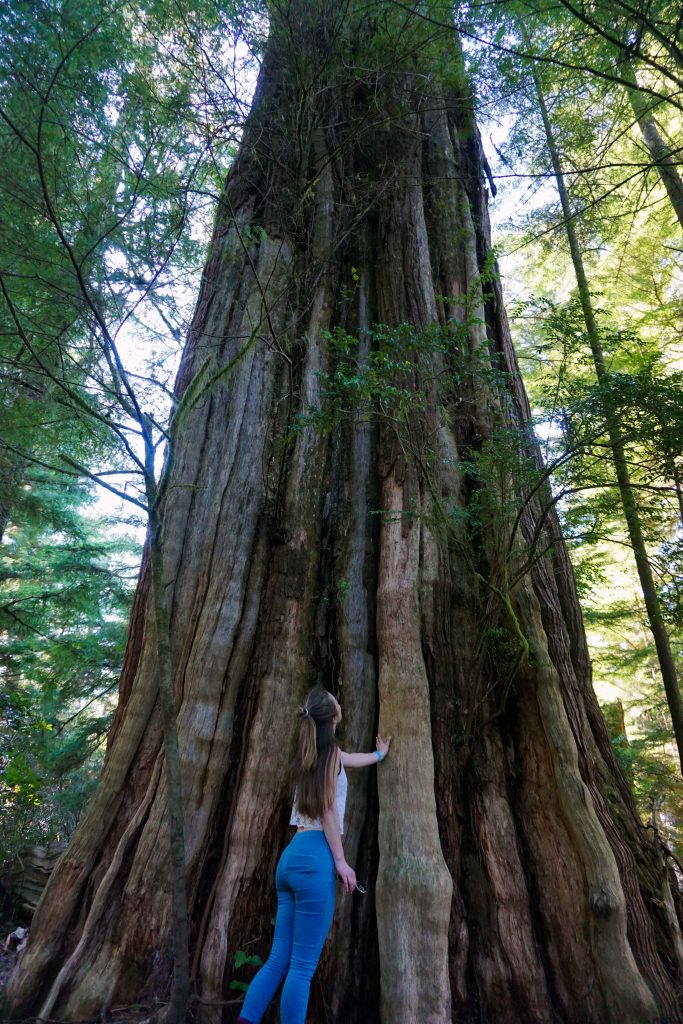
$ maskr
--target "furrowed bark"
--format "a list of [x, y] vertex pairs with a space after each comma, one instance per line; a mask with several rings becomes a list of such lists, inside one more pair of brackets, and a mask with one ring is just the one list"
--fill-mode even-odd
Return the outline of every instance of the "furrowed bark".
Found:
[[[331, 623], [328, 613], [322, 621], [322, 630], [338, 634], [340, 690], [338, 695], [344, 709], [342, 745], [372, 750], [377, 729], [378, 703], [374, 649], [375, 633], [374, 629], [376, 570], [373, 557], [377, 538], [369, 509], [377, 507], [374, 439], [375, 429], [370, 421], [367, 402], [355, 412], [350, 423], [339, 427], [337, 443], [340, 459], [337, 525], [338, 546], [333, 584], [338, 603]], [[349, 863], [355, 866], [358, 878], [366, 884], [367, 894], [362, 900], [340, 899], [333, 927], [320, 970], [320, 985], [313, 988], [312, 1015], [317, 1019], [346, 1019], [354, 1006], [367, 1005], [369, 1017], [377, 1014], [377, 992], [370, 971], [358, 972], [354, 967], [359, 961], [370, 965], [376, 960], [375, 887], [368, 879], [376, 877], [376, 775], [371, 768], [366, 772], [349, 772], [345, 824], [345, 854]], [[368, 269], [359, 266], [357, 330], [359, 364], [366, 366], [371, 352], [370, 331], [372, 320], [368, 304], [370, 285]], [[345, 990], [336, 981], [341, 966], [351, 983]]]
[[602, 999], [606, 1019], [633, 1022], [655, 1018], [657, 1011], [656, 1003], [637, 966], [627, 937], [625, 899], [615, 860], [597, 816], [593, 802], [578, 770], [578, 754], [575, 741], [567, 720], [557, 671], [549, 656], [542, 626], [538, 601], [530, 586], [522, 584], [517, 588], [516, 603], [531, 648], [530, 655], [540, 723], [546, 736], [560, 811], [570, 841], [585, 872], [586, 888], [584, 899], [587, 907], [576, 909], [586, 921], [600, 992], [593, 997]]
[[[299, 433], [290, 466], [282, 522], [283, 543], [275, 554], [270, 593], [265, 596], [269, 625], [265, 626], [270, 648], [264, 655], [258, 689], [259, 697], [250, 725], [247, 749], [243, 751], [240, 785], [232, 820], [229, 847], [232, 855], [221, 869], [220, 881], [208, 926], [199, 973], [202, 997], [220, 999], [224, 983], [229, 939], [248, 939], [243, 930], [250, 918], [241, 905], [247, 891], [261, 873], [263, 858], [270, 869], [266, 876], [270, 887], [273, 849], [271, 840], [282, 799], [282, 789], [292, 751], [290, 745], [273, 744], [270, 739], [275, 733], [287, 695], [295, 692], [302, 700], [306, 686], [312, 683], [304, 638], [311, 636], [316, 564], [319, 558], [319, 530], [310, 528], [320, 522], [321, 485], [320, 462], [325, 459], [326, 437], [310, 425]], [[306, 354], [301, 383], [303, 413], [307, 412], [319, 402], [320, 376], [326, 369], [327, 354], [320, 335], [332, 325], [334, 272], [331, 264], [333, 175], [321, 140], [317, 142], [316, 165], [321, 168], [317, 193], [313, 251], [321, 270], [306, 331]], [[220, 1014], [207, 1008], [202, 1019], [220, 1019]]]

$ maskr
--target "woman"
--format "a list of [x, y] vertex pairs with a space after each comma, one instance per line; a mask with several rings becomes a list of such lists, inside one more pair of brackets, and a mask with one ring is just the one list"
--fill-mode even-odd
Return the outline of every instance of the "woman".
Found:
[[294, 803], [290, 824], [297, 825], [297, 832], [280, 857], [276, 872], [278, 906], [273, 944], [269, 958], [254, 978], [247, 993], [238, 1024], [259, 1024], [281, 981], [285, 979], [280, 1002], [280, 1024], [304, 1024], [311, 982], [333, 917], [335, 898], [335, 871], [339, 876], [346, 891], [352, 893], [357, 885], [355, 873], [346, 861], [341, 841], [347, 785], [345, 767], [358, 767], [379, 763], [389, 751], [391, 736], [385, 741], [378, 734], [376, 751], [368, 754], [341, 752], [334, 735], [342, 716], [340, 705], [331, 693], [318, 685], [310, 691], [299, 714], [302, 719], [297, 752], [292, 768]]

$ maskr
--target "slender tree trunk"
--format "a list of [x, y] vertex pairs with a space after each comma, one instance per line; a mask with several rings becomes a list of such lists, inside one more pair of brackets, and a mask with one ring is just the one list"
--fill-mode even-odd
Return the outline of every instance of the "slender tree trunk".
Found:
[[174, 698], [171, 653], [170, 609], [165, 590], [165, 580], [162, 529], [154, 503], [155, 493], [150, 493], [150, 521], [149, 525], [152, 599], [157, 652], [158, 696], [163, 726], [163, 747], [166, 778], [166, 800], [168, 817], [172, 927], [173, 970], [171, 996], [164, 1022], [168, 1024], [182, 1024], [186, 1017], [190, 996], [189, 963], [189, 942], [185, 845], [181, 764]]
[[[446, 32], [436, 45], [428, 25], [389, 6], [378, 23], [361, 3], [347, 9], [298, 1], [273, 9], [271, 34], [243, 144], [226, 184], [176, 390], [182, 395], [208, 360], [235, 368], [183, 418], [162, 511], [165, 585], [171, 609], [171, 661], [182, 773], [192, 976], [202, 1024], [232, 1019], [218, 1003], [234, 998], [235, 951], [268, 953], [275, 905], [273, 870], [289, 833], [286, 773], [295, 742], [295, 708], [310, 685], [321, 680], [344, 702], [347, 749], [369, 749], [378, 726], [396, 737], [386, 764], [351, 773], [344, 844], [368, 895], [349, 898], [340, 893], [332, 933], [312, 990], [310, 1020], [362, 1024], [496, 1020], [500, 1024], [678, 1021], [676, 942], [660, 899], [661, 865], [641, 826], [596, 703], [571, 569], [554, 522], [556, 544], [507, 599], [532, 654], [511, 682], [505, 650], [516, 642], [509, 615], [487, 583], [499, 571], [493, 546], [474, 521], [476, 488], [461, 467], [502, 426], [534, 453], [527, 408], [496, 279], [481, 288], [491, 246], [479, 144], [456, 41]], [[119, 705], [98, 790], [36, 913], [30, 943], [9, 985], [9, 1005], [15, 1017], [35, 1012], [65, 958], [76, 953], [74, 967], [53, 1008], [54, 1017], [76, 1019], [166, 991], [171, 972], [165, 794], [161, 788], [162, 730], [156, 691], [148, 551], [135, 601]], [[390, 365], [377, 394], [331, 418], [320, 417], [337, 368], [334, 328], [355, 336], [355, 371]], [[402, 330], [423, 341], [436, 332], [449, 343], [396, 360], [393, 340]], [[384, 384], [407, 393], [405, 413], [391, 412]], [[528, 504], [523, 533], [527, 544], [543, 507]], [[507, 371], [502, 398], [488, 381]], [[459, 70], [440, 85], [443, 67]]]
[[679, 520], [681, 528], [683, 528], [683, 481], [681, 473], [675, 460], [675, 455], [670, 460], [671, 474], [676, 491], [679, 511]]
[[646, 97], [639, 88], [637, 76], [630, 60], [624, 60], [621, 65], [622, 76], [633, 85], [628, 91], [628, 96], [645, 144], [665, 188], [679, 223], [683, 229], [683, 181], [677, 169], [677, 164], [669, 148], [660, 133], [652, 113], [652, 97]]
[[[650, 563], [637, 505], [631, 483], [626, 456], [616, 415], [607, 410], [607, 422], [616, 476], [630, 543], [633, 550], [651, 632], [654, 640], [679, 756], [679, 762], [683, 773], [683, 701], [679, 686], [676, 667]], [[564, 179], [560, 157], [556, 144], [541, 84], [537, 74], [532, 72], [561, 204], [569, 247], [597, 379], [600, 384], [607, 379], [608, 372], [602, 347], [572, 210]]]
[[17, 489], [20, 485], [26, 470], [26, 461], [20, 456], [8, 450], [0, 451], [0, 544], [2, 544], [5, 536], [5, 532], [10, 521]]

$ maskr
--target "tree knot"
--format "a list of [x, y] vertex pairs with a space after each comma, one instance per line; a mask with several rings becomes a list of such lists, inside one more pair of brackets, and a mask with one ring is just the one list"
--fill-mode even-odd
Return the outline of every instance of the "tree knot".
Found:
[[616, 901], [613, 893], [609, 889], [601, 888], [598, 890], [594, 890], [589, 897], [589, 903], [592, 911], [600, 918], [607, 918], [616, 907]]

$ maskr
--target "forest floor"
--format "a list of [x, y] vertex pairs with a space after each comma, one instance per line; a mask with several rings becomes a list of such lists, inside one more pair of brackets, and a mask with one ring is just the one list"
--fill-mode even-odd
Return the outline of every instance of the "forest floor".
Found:
[[[9, 937], [17, 927], [17, 921], [11, 913], [7, 905], [0, 902], [0, 998], [18, 958], [16, 947], [16, 941], [8, 942]], [[128, 1007], [118, 1007], [103, 1011], [95, 1017], [77, 1023], [79, 1024], [145, 1024], [158, 1007], [142, 1004], [136, 1004]], [[30, 1018], [19, 1024], [34, 1024], [37, 1018]], [[241, 1000], [236, 1007], [230, 1007], [230, 1012], [237, 1014]], [[60, 1024], [57, 1020], [50, 1024]], [[26, 924], [24, 920], [22, 927]]]
[[17, 959], [16, 944], [12, 943], [7, 945], [8, 936], [13, 932], [17, 925], [16, 921], [11, 920], [4, 910], [0, 914], [0, 990], [4, 987]]
[[[17, 926], [17, 922], [9, 917], [6, 911], [0, 910], [0, 994], [5, 986], [14, 967], [18, 956], [15, 942], [7, 944], [7, 939]], [[139, 1006], [125, 1007], [114, 1009], [88, 1021], [81, 1022], [81, 1024], [113, 1024], [140, 1024], [149, 1019], [152, 1010], [151, 1006]]]

